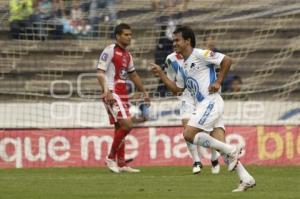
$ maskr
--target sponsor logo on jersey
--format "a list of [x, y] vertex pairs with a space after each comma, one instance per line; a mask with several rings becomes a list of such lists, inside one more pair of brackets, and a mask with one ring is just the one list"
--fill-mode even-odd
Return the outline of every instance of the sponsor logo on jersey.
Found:
[[120, 78], [120, 79], [125, 80], [128, 78], [128, 73], [125, 67], [121, 67], [119, 74]]
[[187, 88], [193, 96], [195, 96], [199, 89], [199, 87], [197, 81], [192, 78], [188, 77], [186, 80], [186, 86]]
[[186, 80], [185, 85], [186, 83], [186, 88], [189, 90], [190, 94], [194, 97], [199, 101], [202, 101], [203, 99], [203, 97], [199, 90], [199, 86], [197, 82], [194, 78], [190, 77], [189, 76]]

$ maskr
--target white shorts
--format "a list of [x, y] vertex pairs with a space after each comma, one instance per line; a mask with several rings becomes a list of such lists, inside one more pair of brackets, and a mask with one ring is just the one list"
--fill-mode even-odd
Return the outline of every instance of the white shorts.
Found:
[[118, 120], [122, 119], [126, 119], [130, 117], [129, 109], [129, 105], [128, 100], [122, 99], [115, 93], [113, 93], [113, 97], [115, 101], [115, 103], [111, 105], [105, 102], [104, 101], [104, 105], [106, 109], [109, 116], [110, 124], [114, 124], [119, 121]]
[[195, 106], [193, 102], [189, 100], [187, 100], [181, 99], [180, 104], [181, 102], [180, 111], [180, 116], [182, 120], [185, 119], [190, 119], [192, 115], [195, 111]]
[[224, 102], [222, 98], [219, 94], [215, 94], [207, 97], [201, 102], [196, 105], [196, 110], [192, 116], [190, 118], [188, 125], [191, 126], [201, 129], [207, 132], [212, 132], [214, 128], [222, 128], [225, 130], [223, 119], [224, 106]]
[[180, 98], [180, 104], [181, 102], [180, 111], [180, 116], [182, 120], [185, 119], [190, 119], [190, 118], [195, 111], [196, 107], [194, 102], [195, 102], [193, 97], [191, 96], [187, 90], [185, 90]]

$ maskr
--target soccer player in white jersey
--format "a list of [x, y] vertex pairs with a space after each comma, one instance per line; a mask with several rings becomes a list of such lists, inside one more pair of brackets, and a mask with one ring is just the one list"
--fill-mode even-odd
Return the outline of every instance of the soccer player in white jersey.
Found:
[[[195, 110], [195, 101], [187, 89], [185, 89], [181, 96], [179, 98], [181, 103], [180, 110], [180, 115], [182, 120], [182, 124], [185, 129], [188, 122], [188, 121], [192, 115], [192, 114]], [[182, 55], [175, 52], [174, 52], [167, 56], [166, 61], [166, 70], [168, 78], [173, 81], [176, 82], [177, 76], [180, 75], [179, 68], [183, 64], [184, 60]], [[201, 159], [200, 146], [192, 144], [188, 142], [187, 143], [187, 147], [190, 153], [193, 160], [193, 166], [192, 170], [193, 174], [199, 174], [201, 171], [202, 166], [201, 161]], [[218, 174], [220, 170], [220, 166], [218, 162], [218, 154], [213, 148], [212, 150], [212, 168], [211, 170], [213, 174]]]
[[[223, 120], [224, 102], [220, 94], [220, 90], [221, 84], [230, 68], [232, 61], [228, 56], [208, 50], [196, 49], [195, 46], [195, 36], [193, 30], [185, 25], [177, 28], [174, 32], [173, 39], [174, 50], [185, 58], [182, 67], [179, 68], [180, 75], [175, 83], [168, 78], [157, 65], [153, 64], [151, 70], [157, 76], [159, 76], [169, 89], [176, 93], [183, 92], [185, 88], [189, 90], [196, 102], [196, 109], [189, 121], [185, 129], [183, 134], [186, 141], [198, 145], [215, 149], [219, 151], [228, 167], [229, 172], [230, 171], [236, 170], [240, 181], [239, 186], [232, 192], [242, 192], [256, 185], [254, 178], [246, 170], [239, 160], [239, 156], [242, 149], [239, 145], [233, 146], [235, 145], [226, 144], [224, 137], [216, 139], [209, 135], [213, 132], [214, 128], [223, 125]], [[209, 66], [209, 64], [220, 65], [220, 71], [218, 77], [216, 77], [215, 68]], [[223, 127], [223, 134], [225, 134], [225, 128]]]

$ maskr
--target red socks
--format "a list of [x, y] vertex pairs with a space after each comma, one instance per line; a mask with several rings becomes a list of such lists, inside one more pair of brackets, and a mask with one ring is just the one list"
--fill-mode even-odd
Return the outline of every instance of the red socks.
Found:
[[111, 148], [110, 153], [108, 156], [109, 160], [110, 159], [116, 160], [115, 159], [117, 155], [118, 165], [119, 166], [121, 167], [125, 165], [125, 138], [126, 136], [129, 132], [120, 128], [121, 129], [116, 130], [114, 136], [113, 142]]
[[117, 162], [119, 167], [122, 167], [126, 165], [125, 160], [125, 138], [124, 138], [120, 145], [118, 150], [117, 153]]

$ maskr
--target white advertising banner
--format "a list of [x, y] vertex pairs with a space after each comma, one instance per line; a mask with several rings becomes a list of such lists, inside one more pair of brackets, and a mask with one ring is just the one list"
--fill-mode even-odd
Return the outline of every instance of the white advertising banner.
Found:
[[[89, 128], [110, 127], [106, 111], [102, 102], [74, 102], [59, 101], [48, 103], [4, 103], [0, 104], [0, 129], [15, 128]], [[225, 105], [224, 120], [226, 125], [300, 125], [300, 102], [287, 102], [265, 101], [225, 101]], [[148, 122], [140, 124], [140, 126], [172, 126], [181, 124], [181, 118], [179, 114], [180, 103], [176, 100], [167, 100], [163, 101], [151, 101], [150, 113]], [[133, 106], [130, 111], [134, 114], [138, 112], [138, 108]]]

